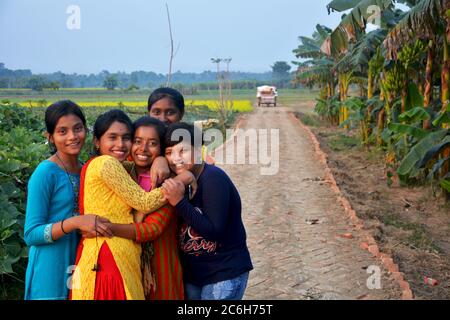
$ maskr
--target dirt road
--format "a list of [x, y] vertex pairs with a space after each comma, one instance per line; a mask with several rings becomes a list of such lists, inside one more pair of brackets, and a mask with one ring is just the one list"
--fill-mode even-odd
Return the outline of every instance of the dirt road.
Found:
[[[277, 175], [261, 175], [261, 165], [237, 164], [219, 164], [230, 176], [239, 190], [243, 205], [243, 217], [247, 232], [248, 244], [255, 269], [251, 273], [245, 299], [398, 299], [402, 295], [397, 282], [385, 270], [380, 261], [367, 251], [360, 248], [361, 233], [354, 228], [332, 189], [324, 180], [325, 167], [319, 162], [312, 143], [306, 131], [301, 127], [289, 108], [279, 107], [260, 107], [250, 114], [245, 115], [239, 123], [241, 129], [279, 129], [279, 154], [280, 166]], [[220, 158], [222, 153], [232, 145], [230, 140], [216, 155]], [[377, 270], [380, 270], [380, 290], [376, 279]], [[318, 219], [315, 224], [309, 224], [306, 219]]]

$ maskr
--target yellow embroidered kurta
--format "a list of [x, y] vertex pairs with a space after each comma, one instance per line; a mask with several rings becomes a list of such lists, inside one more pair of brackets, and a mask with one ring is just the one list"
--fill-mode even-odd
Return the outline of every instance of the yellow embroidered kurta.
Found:
[[[166, 202], [162, 202], [163, 194], [159, 188], [147, 193], [133, 180], [119, 161], [112, 156], [100, 156], [90, 161], [86, 169], [84, 181], [83, 203], [85, 214], [95, 214], [109, 219], [112, 223], [125, 224], [133, 223], [132, 209], [150, 212], [155, 211]], [[96, 272], [91, 270], [97, 261], [98, 254], [103, 243], [107, 243], [113, 255], [123, 279], [126, 296], [128, 300], [145, 300], [143, 291], [140, 262], [141, 246], [133, 241], [117, 237], [109, 238], [99, 237], [96, 245], [96, 238], [84, 239], [82, 253], [73, 277], [72, 300], [86, 299], [90, 300], [94, 299]]]

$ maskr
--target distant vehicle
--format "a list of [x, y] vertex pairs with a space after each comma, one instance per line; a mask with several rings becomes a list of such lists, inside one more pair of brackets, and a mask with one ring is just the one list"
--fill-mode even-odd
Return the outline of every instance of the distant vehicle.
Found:
[[270, 106], [272, 103], [274, 107], [276, 107], [277, 101], [277, 97], [278, 95], [277, 90], [275, 86], [270, 86], [267, 85], [263, 86], [257, 87], [257, 96], [258, 106], [260, 106], [263, 104]]

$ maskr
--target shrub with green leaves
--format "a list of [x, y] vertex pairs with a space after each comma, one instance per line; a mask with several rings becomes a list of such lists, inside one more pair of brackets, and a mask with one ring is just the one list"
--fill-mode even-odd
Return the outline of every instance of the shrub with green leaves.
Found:
[[27, 256], [26, 246], [23, 239], [23, 230], [26, 201], [26, 188], [29, 177], [38, 163], [48, 156], [48, 148], [45, 137], [43, 135], [44, 127], [43, 122], [36, 118], [29, 109], [12, 105], [0, 105], [0, 275], [15, 273], [13, 266], [22, 258]]

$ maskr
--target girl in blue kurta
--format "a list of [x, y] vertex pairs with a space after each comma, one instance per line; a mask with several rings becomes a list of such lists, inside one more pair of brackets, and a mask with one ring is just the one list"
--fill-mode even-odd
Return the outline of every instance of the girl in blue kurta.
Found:
[[25, 286], [25, 299], [67, 299], [70, 286], [70, 278], [76, 256], [76, 251], [80, 235], [77, 230], [85, 237], [102, 236], [112, 236], [105, 224], [108, 220], [91, 215], [78, 216], [78, 194], [81, 165], [78, 159], [79, 154], [84, 144], [87, 130], [85, 118], [79, 106], [69, 100], [57, 102], [48, 107], [45, 114], [45, 119], [49, 143], [55, 147], [54, 154], [48, 159], [40, 163], [33, 173], [28, 184], [27, 206], [26, 211], [24, 236], [26, 243], [30, 247]]
[[[52, 161], [45, 160], [38, 166], [29, 180], [25, 230], [25, 241], [30, 248], [29, 253], [29, 259], [26, 277], [25, 299], [66, 299], [68, 294], [67, 281], [71, 273], [70, 266], [74, 264], [79, 237], [76, 232], [71, 232], [57, 240], [52, 238], [52, 225], [58, 222], [71, 217], [74, 211], [74, 197], [71, 184], [65, 171]], [[69, 173], [75, 186], [79, 188], [79, 174]]]

